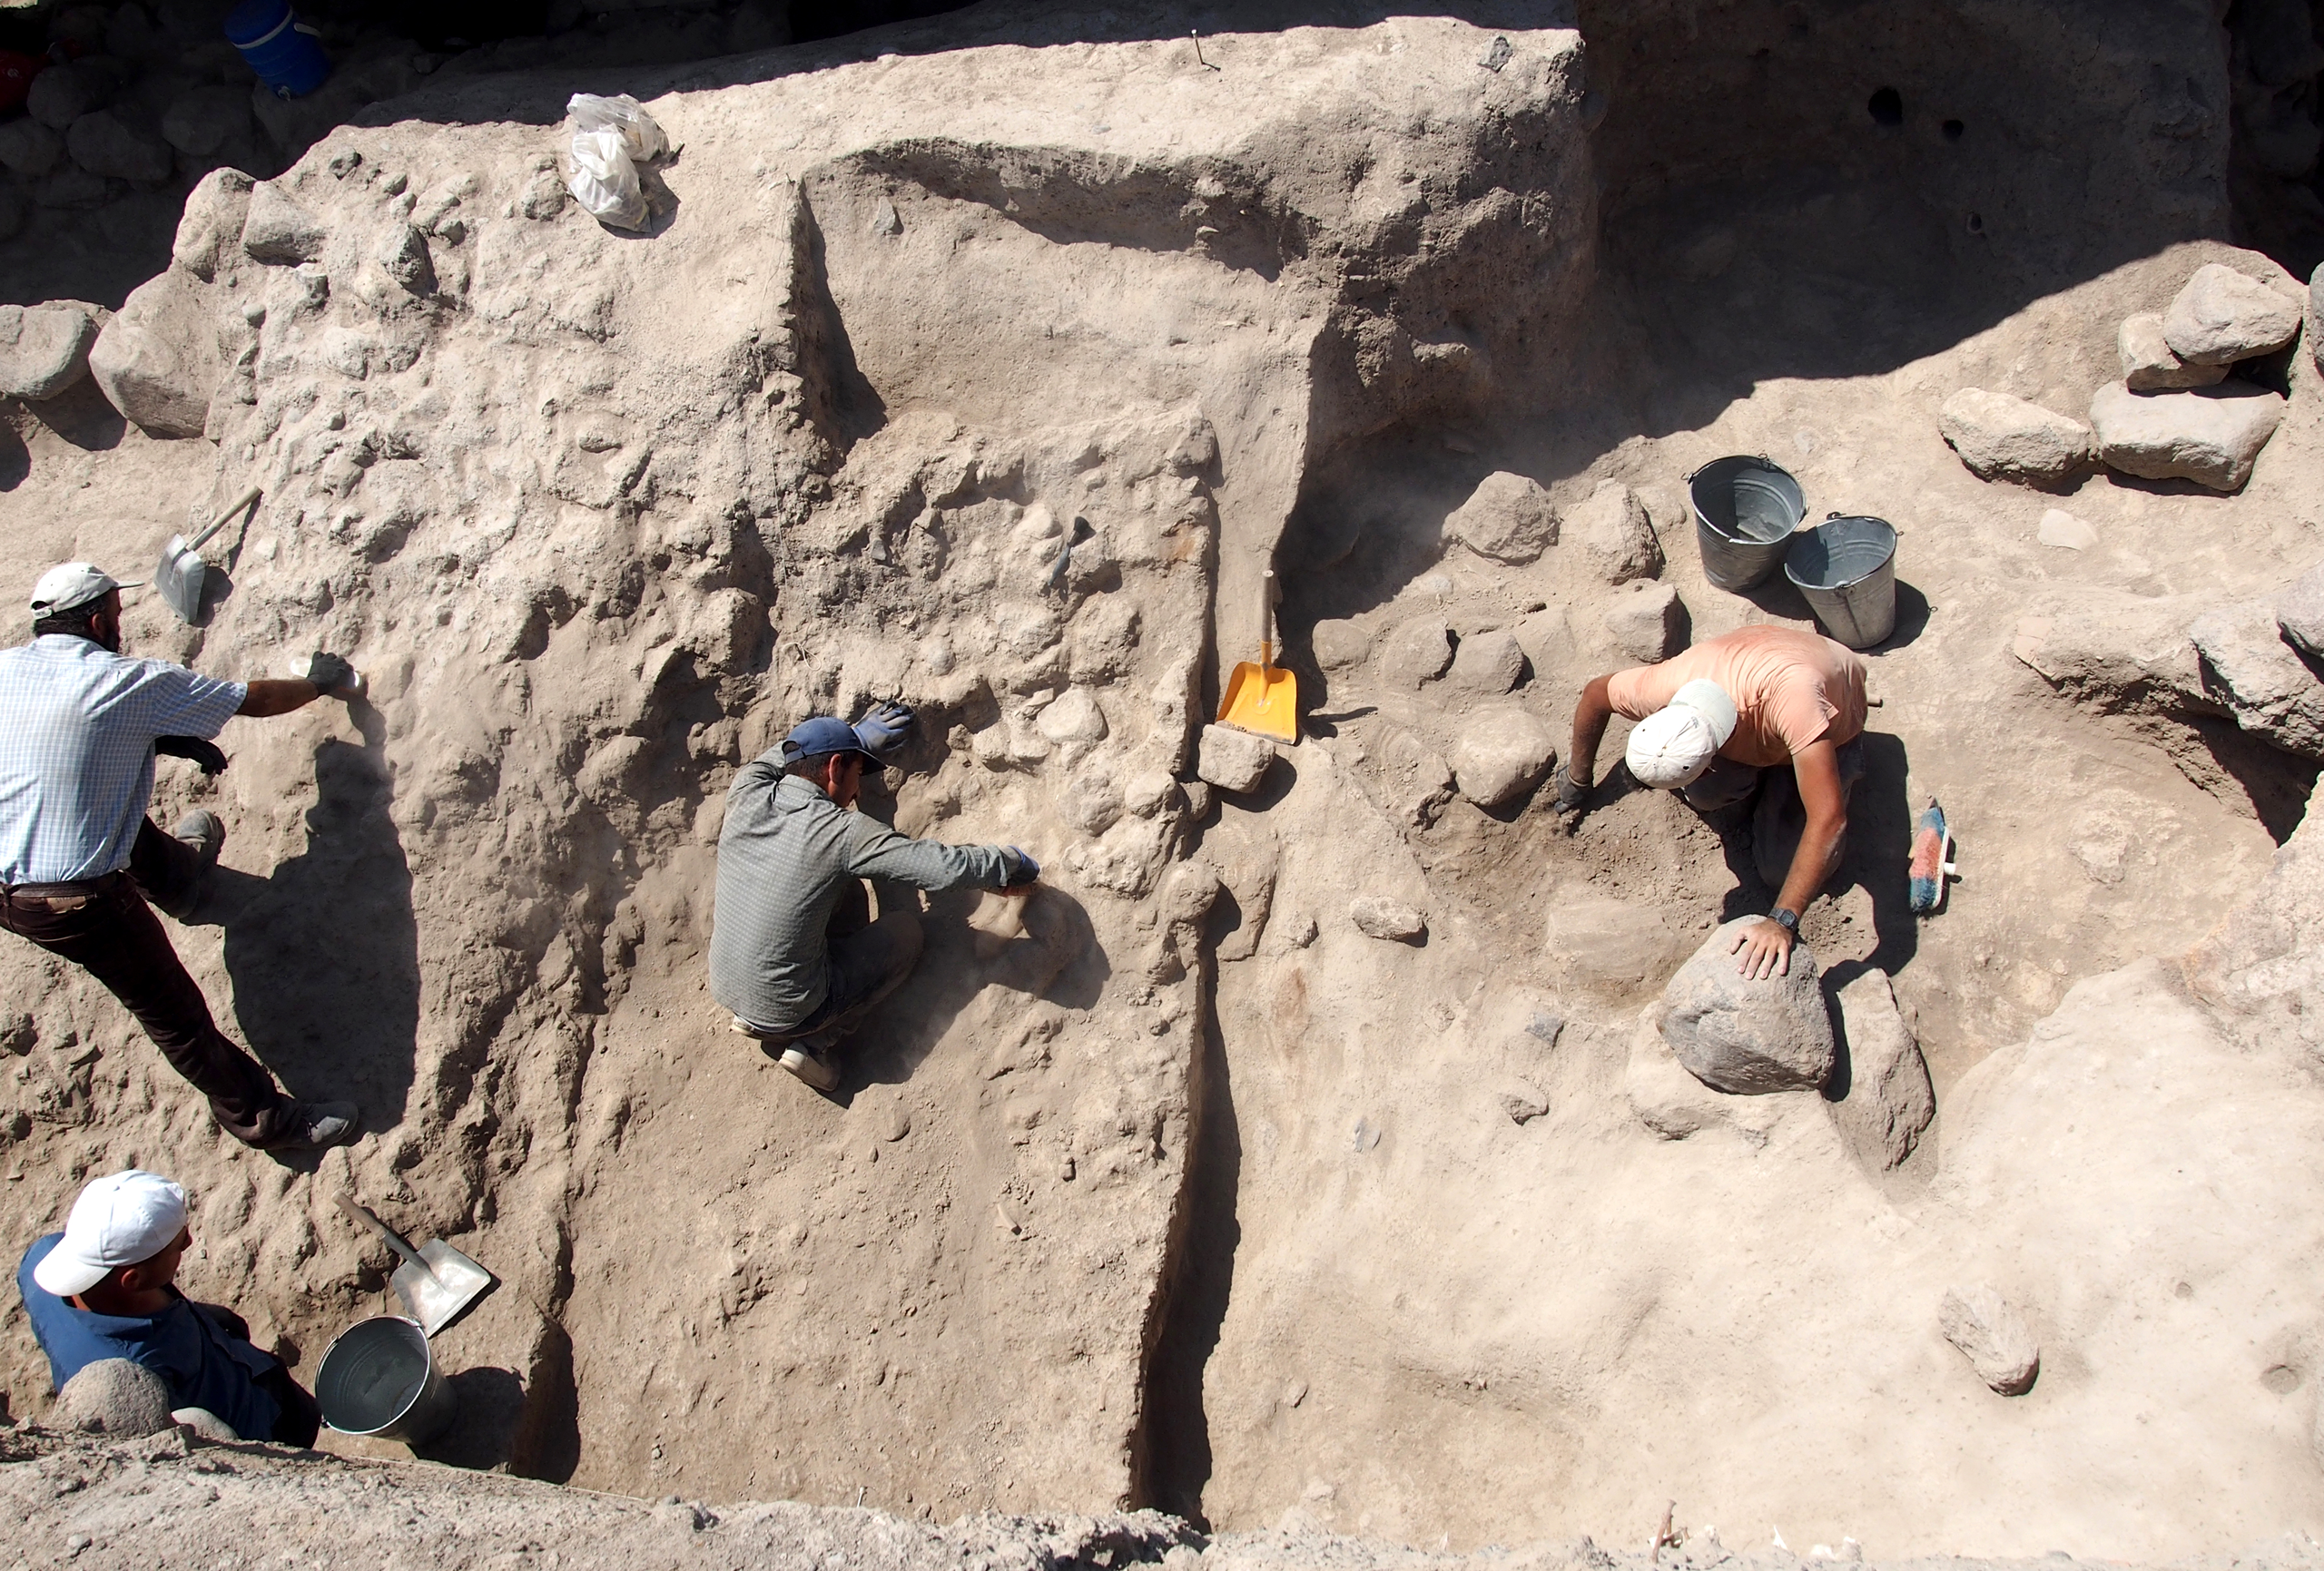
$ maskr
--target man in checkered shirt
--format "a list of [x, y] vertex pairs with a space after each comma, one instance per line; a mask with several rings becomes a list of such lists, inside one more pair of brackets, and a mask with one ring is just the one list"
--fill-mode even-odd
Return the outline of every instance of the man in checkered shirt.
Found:
[[359, 1134], [359, 1112], [350, 1103], [296, 1101], [283, 1093], [262, 1066], [222, 1033], [147, 901], [183, 918], [199, 903], [225, 834], [215, 815], [197, 810], [165, 836], [146, 818], [157, 751], [193, 759], [212, 774], [226, 761], [212, 741], [230, 717], [286, 714], [327, 693], [353, 698], [361, 681], [343, 659], [317, 653], [306, 680], [220, 681], [166, 663], [120, 654], [122, 584], [85, 562], [53, 567], [34, 589], [34, 639], [0, 653], [0, 926], [86, 969], [130, 1010], [179, 1074], [207, 1096], [216, 1122], [245, 1144], [278, 1152], [349, 1144]]

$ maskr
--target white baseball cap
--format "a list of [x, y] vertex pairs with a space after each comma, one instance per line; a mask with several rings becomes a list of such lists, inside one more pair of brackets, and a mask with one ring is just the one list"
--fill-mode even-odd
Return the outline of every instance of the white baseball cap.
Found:
[[1733, 700], [1720, 686], [1709, 679], [1697, 679], [1681, 685], [1666, 707], [1639, 722], [1630, 733], [1625, 758], [1632, 777], [1650, 788], [1681, 789], [1698, 778], [1733, 733], [1738, 718]]
[[36, 616], [74, 609], [115, 590], [142, 586], [143, 581], [118, 581], [88, 562], [72, 561], [51, 567], [36, 583], [29, 604]]
[[150, 1260], [172, 1244], [186, 1227], [188, 1213], [185, 1193], [179, 1183], [148, 1172], [130, 1170], [91, 1180], [75, 1200], [60, 1242], [34, 1269], [34, 1280], [43, 1290], [63, 1299], [88, 1291], [115, 1269]]

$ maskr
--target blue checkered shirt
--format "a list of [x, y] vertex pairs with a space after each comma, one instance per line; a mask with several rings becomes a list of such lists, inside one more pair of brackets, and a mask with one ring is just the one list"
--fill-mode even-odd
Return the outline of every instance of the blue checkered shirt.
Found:
[[208, 677], [164, 662], [120, 656], [79, 635], [52, 633], [0, 653], [0, 884], [57, 883], [96, 878], [124, 867], [151, 797], [154, 771], [153, 742], [165, 734], [213, 738], [245, 701], [246, 685]]

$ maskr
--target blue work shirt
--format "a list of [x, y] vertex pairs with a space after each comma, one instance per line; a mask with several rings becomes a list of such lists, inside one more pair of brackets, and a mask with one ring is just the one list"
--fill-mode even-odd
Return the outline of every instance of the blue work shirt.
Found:
[[124, 867], [150, 800], [154, 775], [153, 743], [166, 734], [212, 739], [246, 700], [246, 684], [207, 677], [166, 662], [122, 656], [75, 634], [49, 633], [0, 653], [0, 884], [58, 883], [98, 878]]
[[157, 1371], [168, 1385], [172, 1408], [199, 1407], [217, 1415], [246, 1440], [271, 1440], [280, 1414], [279, 1403], [255, 1380], [278, 1367], [278, 1360], [246, 1341], [232, 1338], [182, 1295], [153, 1316], [111, 1316], [80, 1309], [40, 1287], [32, 1276], [35, 1266], [63, 1239], [61, 1232], [39, 1238], [25, 1253], [15, 1278], [36, 1338], [49, 1360], [54, 1385], [58, 1390], [84, 1366], [105, 1360], [126, 1359]]

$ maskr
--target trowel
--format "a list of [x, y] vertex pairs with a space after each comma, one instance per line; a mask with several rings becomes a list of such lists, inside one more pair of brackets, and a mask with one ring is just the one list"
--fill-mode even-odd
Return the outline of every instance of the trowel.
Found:
[[197, 623], [207, 568], [199, 550], [239, 514], [260, 500], [261, 487], [252, 486], [214, 518], [213, 522], [191, 542], [174, 534], [166, 544], [152, 581], [168, 604], [189, 626]]
[[429, 1240], [417, 1248], [353, 1198], [343, 1195], [338, 1201], [343, 1210], [375, 1231], [402, 1261], [391, 1276], [391, 1284], [425, 1336], [431, 1338], [458, 1317], [497, 1282], [490, 1273], [468, 1257], [440, 1240]]
[[1299, 739], [1296, 679], [1293, 673], [1271, 665], [1273, 614], [1276, 594], [1275, 574], [1270, 569], [1264, 576], [1262, 584], [1260, 658], [1256, 665], [1247, 662], [1236, 664], [1228, 681], [1216, 716], [1218, 723], [1295, 744]]

